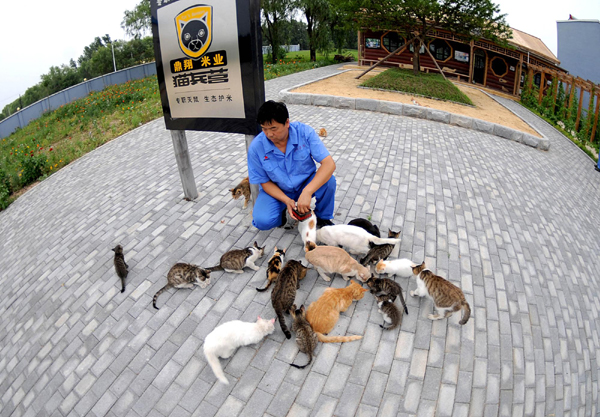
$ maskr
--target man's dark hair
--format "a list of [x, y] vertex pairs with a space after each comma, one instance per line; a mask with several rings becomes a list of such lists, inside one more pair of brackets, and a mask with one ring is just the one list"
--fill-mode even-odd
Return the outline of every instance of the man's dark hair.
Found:
[[257, 116], [257, 122], [261, 125], [267, 123], [271, 123], [272, 119], [279, 123], [284, 124], [289, 118], [289, 113], [285, 104], [281, 102], [276, 102], [272, 100], [267, 101], [259, 108]]

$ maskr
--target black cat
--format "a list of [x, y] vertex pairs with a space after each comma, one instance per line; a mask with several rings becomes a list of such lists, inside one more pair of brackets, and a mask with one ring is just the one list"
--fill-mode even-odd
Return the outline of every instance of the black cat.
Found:
[[191, 51], [196, 52], [201, 50], [208, 38], [209, 32], [206, 22], [207, 16], [205, 16], [200, 20], [194, 20], [187, 22], [180, 22], [181, 28], [181, 40], [184, 46]]

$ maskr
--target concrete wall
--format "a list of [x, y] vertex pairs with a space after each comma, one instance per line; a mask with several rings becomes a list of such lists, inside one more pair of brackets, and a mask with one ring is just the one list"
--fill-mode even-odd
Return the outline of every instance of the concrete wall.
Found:
[[8, 137], [12, 133], [18, 128], [22, 128], [28, 125], [30, 121], [37, 119], [45, 113], [56, 109], [63, 105], [87, 96], [93, 91], [102, 91], [106, 86], [125, 83], [132, 80], [143, 78], [156, 74], [156, 67], [154, 62], [125, 69], [98, 77], [68, 88], [43, 99], [13, 114], [0, 122], [0, 138]]

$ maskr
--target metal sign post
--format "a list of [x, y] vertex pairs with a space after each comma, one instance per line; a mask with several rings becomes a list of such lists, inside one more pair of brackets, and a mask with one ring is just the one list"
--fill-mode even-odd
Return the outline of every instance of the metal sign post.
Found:
[[260, 24], [260, 0], [151, 0], [152, 28], [158, 79], [166, 128], [171, 129], [177, 162], [186, 198], [195, 199], [197, 194], [184, 130], [210, 131], [242, 134], [253, 137], [260, 132], [256, 119], [258, 109], [265, 99]]

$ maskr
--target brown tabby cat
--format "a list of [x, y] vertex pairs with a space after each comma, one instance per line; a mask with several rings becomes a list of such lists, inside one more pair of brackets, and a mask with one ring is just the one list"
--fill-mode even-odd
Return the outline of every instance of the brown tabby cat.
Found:
[[432, 299], [438, 314], [431, 314], [427, 317], [432, 320], [437, 320], [449, 317], [453, 313], [462, 309], [463, 311], [463, 317], [458, 324], [464, 325], [469, 319], [471, 312], [470, 307], [466, 300], [462, 290], [447, 280], [434, 274], [426, 268], [425, 262], [412, 268], [413, 272], [417, 280], [417, 289], [409, 292], [411, 296], [427, 296]]
[[287, 327], [283, 313], [289, 313], [294, 303], [296, 292], [300, 285], [299, 281], [305, 277], [308, 267], [304, 267], [299, 261], [293, 260], [289, 260], [282, 269], [275, 283], [271, 296], [272, 305], [276, 313], [280, 323], [281, 328], [287, 339], [291, 339], [291, 334]]
[[282, 266], [285, 253], [285, 249], [280, 249], [278, 250], [275, 246], [273, 255], [269, 260], [267, 269], [266, 274], [268, 280], [267, 285], [263, 288], [256, 288], [257, 291], [261, 292], [266, 291], [277, 278]]
[[296, 342], [300, 352], [307, 354], [309, 358], [308, 363], [302, 366], [291, 364], [290, 365], [297, 368], [302, 369], [309, 365], [312, 361], [313, 357], [313, 353], [316, 348], [319, 339], [306, 318], [306, 310], [303, 304], [300, 309], [296, 309], [296, 305], [293, 305], [290, 312], [294, 320], [292, 329], [296, 334]]
[[160, 294], [171, 288], [192, 288], [197, 285], [203, 288], [210, 284], [210, 271], [207, 270], [196, 265], [184, 263], [176, 263], [169, 271], [167, 275], [167, 284], [154, 295], [153, 302], [154, 308], [159, 309], [156, 305], [157, 300]]
[[325, 128], [321, 128], [319, 131], [319, 136], [321, 137], [325, 137], [327, 136], [327, 132]]
[[391, 279], [385, 278], [376, 278], [373, 276], [365, 282], [370, 289], [371, 294], [376, 295], [390, 295], [390, 301], [394, 302], [397, 296], [400, 296], [400, 301], [403, 306], [405, 312], [408, 314], [408, 310], [403, 296], [403, 292], [401, 286], [397, 283]]
[[353, 301], [362, 299], [367, 289], [362, 288], [360, 284], [353, 280], [347, 287], [338, 289], [336, 288], [327, 288], [321, 296], [314, 302], [309, 305], [305, 316], [321, 342], [328, 343], [347, 342], [361, 339], [363, 336], [325, 336], [333, 330], [339, 318], [339, 313], [346, 311]]
[[[385, 330], [391, 330], [401, 325], [402, 321], [402, 312], [394, 303], [391, 298], [390, 294], [383, 294], [385, 295], [376, 296], [377, 302], [379, 308], [378, 311], [383, 314], [384, 324], [379, 326]], [[386, 327], [385, 324], [390, 323], [390, 326]]]
[[250, 188], [249, 177], [245, 177], [235, 188], [228, 190], [232, 193], [232, 198], [237, 200], [243, 195], [245, 199], [243, 209], [246, 209], [250, 200], [251, 196], [251, 192]]
[[219, 265], [207, 268], [208, 272], [224, 270], [227, 272], [244, 273], [243, 268], [247, 266], [256, 271], [260, 269], [254, 262], [264, 255], [264, 246], [260, 248], [255, 240], [253, 247], [248, 247], [244, 249], [235, 249], [227, 252], [221, 256]]
[[121, 294], [125, 291], [125, 279], [128, 274], [128, 266], [125, 261], [123, 252], [123, 248], [121, 245], [117, 245], [116, 247], [112, 249], [115, 253], [114, 258], [114, 264], [116, 272], [121, 280], [122, 286]]
[[[384, 260], [388, 258], [395, 246], [394, 244], [389, 244], [377, 245], [372, 242], [369, 242], [370, 249], [366, 256], [360, 260], [360, 263], [365, 266], [372, 263], [375, 263], [382, 259]], [[395, 232], [388, 228], [388, 238], [398, 238], [401, 231]]]

